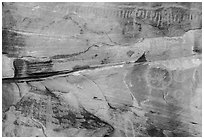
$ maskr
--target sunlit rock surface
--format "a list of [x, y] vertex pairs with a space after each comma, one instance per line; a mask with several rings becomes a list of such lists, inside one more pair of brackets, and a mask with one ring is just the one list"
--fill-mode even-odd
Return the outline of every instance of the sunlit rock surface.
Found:
[[14, 77], [14, 73], [15, 75], [14, 70], [13, 63], [13, 59], [6, 56], [7, 55], [2, 55], [2, 68], [3, 66], [2, 71], [2, 77], [4, 78], [8, 77], [6, 78], [13, 77]]
[[2, 136], [11, 137], [15, 136], [22, 137], [44, 136], [49, 137], [59, 136], [76, 137], [154, 137], [193, 137], [202, 136], [202, 42], [202, 20], [201, 3], [2, 3], [3, 16], [2, 33], [2, 67], [3, 71], [2, 88]]

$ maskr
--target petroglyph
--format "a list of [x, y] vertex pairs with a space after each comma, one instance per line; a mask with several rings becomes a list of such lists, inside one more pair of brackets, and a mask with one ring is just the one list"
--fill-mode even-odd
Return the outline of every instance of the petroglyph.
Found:
[[2, 136], [7, 137], [80, 137], [193, 137], [202, 136], [202, 3], [192, 2], [108, 2], [92, 2], [84, 3], [66, 2], [46, 3], [2, 2], [2, 9], [2, 78]]

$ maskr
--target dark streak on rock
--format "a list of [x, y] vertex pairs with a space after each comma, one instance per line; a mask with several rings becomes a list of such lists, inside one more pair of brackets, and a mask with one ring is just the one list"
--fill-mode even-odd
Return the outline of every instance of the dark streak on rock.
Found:
[[46, 95], [50, 95], [51, 97], [58, 98], [53, 92], [52, 94], [52, 91], [45, 86], [46, 90]]
[[197, 47], [194, 47], [193, 51], [196, 53], [201, 54], [202, 54], [202, 49]]
[[138, 59], [136, 59], [138, 60], [134, 62], [136, 63], [147, 62], [146, 57], [144, 52], [143, 55]]
[[23, 35], [13, 32], [10, 31], [6, 29], [3, 29], [2, 32], [2, 51], [3, 53], [7, 53], [8, 56], [14, 57], [18, 57], [21, 51], [25, 46], [24, 38]]
[[20, 59], [15, 59], [13, 63], [13, 64], [15, 71], [15, 77], [14, 75], [15, 79], [17, 77], [21, 77], [34, 76], [39, 75], [45, 73], [50, 73], [48, 72], [52, 71], [52, 65], [53, 65], [51, 60], [47, 61], [40, 61], [36, 59], [36, 61], [31, 61], [22, 59], [18, 58]]
[[189, 122], [193, 124], [199, 124], [194, 122], [193, 122]]
[[16, 78], [17, 77], [26, 76], [26, 72], [25, 74], [27, 67], [26, 69], [27, 64], [26, 61], [25, 61], [21, 59], [16, 59], [13, 61], [14, 71], [14, 77]]

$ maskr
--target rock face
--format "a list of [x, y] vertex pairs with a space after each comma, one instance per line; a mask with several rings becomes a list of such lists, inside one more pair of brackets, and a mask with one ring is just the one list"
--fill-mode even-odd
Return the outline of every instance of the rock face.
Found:
[[15, 136], [22, 137], [42, 136], [51, 137], [55, 136], [82, 137], [153, 137], [193, 137], [202, 136], [202, 69], [202, 3], [130, 3], [125, 3], [2, 3], [2, 38], [3, 67], [2, 92], [2, 136], [11, 137]]

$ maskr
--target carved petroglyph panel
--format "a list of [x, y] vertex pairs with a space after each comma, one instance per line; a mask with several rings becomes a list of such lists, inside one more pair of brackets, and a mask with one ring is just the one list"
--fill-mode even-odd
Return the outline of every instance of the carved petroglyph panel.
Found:
[[9, 137], [131, 137], [198, 137], [202, 135], [202, 41], [202, 3], [190, 2], [116, 2], [98, 2], [76, 3], [72, 2], [40, 3], [26, 2], [18, 3], [3, 2], [2, 7], [2, 96], [2, 136]]

